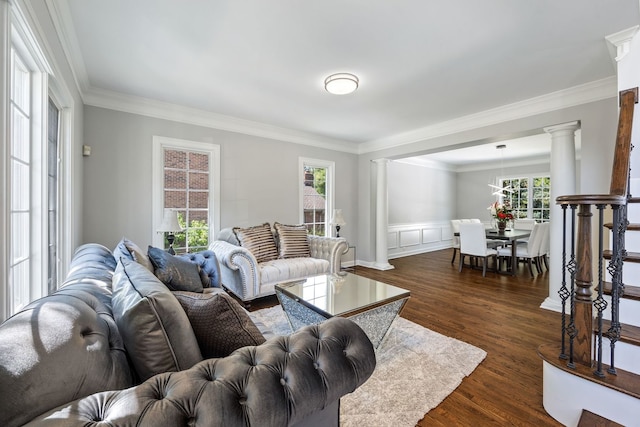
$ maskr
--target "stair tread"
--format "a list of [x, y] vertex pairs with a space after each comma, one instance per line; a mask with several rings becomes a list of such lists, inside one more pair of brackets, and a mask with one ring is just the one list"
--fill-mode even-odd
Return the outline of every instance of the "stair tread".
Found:
[[580, 419], [576, 427], [625, 427], [620, 424], [584, 409], [583, 410]]
[[[622, 298], [640, 301], [640, 287], [631, 285], [625, 284], [625, 289]], [[611, 282], [603, 282], [603, 290], [606, 295], [611, 295], [612, 286]]]
[[[633, 345], [640, 346], [640, 327], [626, 324], [621, 324], [620, 341], [628, 343]], [[603, 327], [604, 331], [608, 330], [611, 324], [610, 320], [603, 320]], [[594, 319], [594, 333], [597, 333], [597, 325]]]
[[640, 375], [617, 368], [617, 375], [607, 374], [606, 371], [609, 365], [603, 364], [603, 371], [605, 372], [605, 377], [601, 378], [593, 374], [594, 369], [577, 363], [574, 369], [567, 367], [567, 361], [559, 357], [561, 347], [560, 344], [553, 344], [549, 343], [538, 346], [538, 354], [543, 360], [564, 371], [578, 376], [585, 379], [626, 394], [638, 399], [640, 399]]
[[[640, 252], [630, 252], [628, 251], [626, 257], [625, 255], [624, 260], [625, 262], [629, 262], [640, 263]], [[612, 250], [604, 250], [603, 253], [603, 257], [606, 259], [611, 259], [612, 254]]]

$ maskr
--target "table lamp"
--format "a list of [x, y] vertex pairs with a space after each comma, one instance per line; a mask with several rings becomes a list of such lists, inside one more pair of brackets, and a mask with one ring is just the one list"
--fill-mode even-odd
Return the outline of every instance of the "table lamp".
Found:
[[165, 209], [163, 219], [160, 225], [157, 230], [158, 233], [168, 233], [167, 238], [169, 245], [167, 252], [175, 256], [175, 252], [173, 248], [173, 243], [175, 239], [175, 232], [179, 232], [183, 230], [179, 223], [178, 218], [178, 212], [172, 209]]
[[336, 229], [336, 237], [340, 237], [339, 233], [341, 226], [342, 226], [346, 225], [346, 221], [345, 221], [342, 213], [342, 209], [334, 209], [332, 218], [331, 223], [331, 224], [335, 225]]

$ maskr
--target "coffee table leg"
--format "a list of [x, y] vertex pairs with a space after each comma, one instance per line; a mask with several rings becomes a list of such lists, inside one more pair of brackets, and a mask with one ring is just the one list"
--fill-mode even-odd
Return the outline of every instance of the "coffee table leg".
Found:
[[280, 292], [276, 291], [276, 295], [286, 315], [293, 332], [305, 326], [322, 323], [326, 318], [295, 300], [287, 296]]
[[408, 299], [407, 297], [357, 314], [349, 317], [348, 318], [360, 326], [367, 335], [376, 349], [380, 346], [387, 334], [393, 322], [404, 306]]

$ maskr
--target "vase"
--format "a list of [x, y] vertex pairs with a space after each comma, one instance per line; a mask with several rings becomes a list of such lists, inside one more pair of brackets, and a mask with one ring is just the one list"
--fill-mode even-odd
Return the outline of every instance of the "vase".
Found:
[[497, 221], [498, 229], [500, 232], [504, 232], [506, 227], [507, 223], [506, 221]]

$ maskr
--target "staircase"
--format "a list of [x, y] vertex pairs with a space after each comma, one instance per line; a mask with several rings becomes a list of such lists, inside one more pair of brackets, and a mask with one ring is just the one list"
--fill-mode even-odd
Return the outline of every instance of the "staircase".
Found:
[[[633, 198], [631, 194], [640, 194], [640, 165], [636, 165], [637, 171], [631, 168], [631, 134], [635, 105], [638, 101], [638, 88], [620, 92], [620, 112], [611, 182], [610, 193], [603, 195], [572, 195], [557, 197], [556, 202], [562, 207], [564, 236], [562, 258], [562, 284], [559, 294], [562, 301], [563, 310], [558, 342], [540, 345], [538, 351], [543, 360], [543, 401], [545, 409], [555, 419], [568, 426], [590, 425], [594, 417], [606, 421], [609, 425], [640, 426], [640, 198]], [[613, 221], [605, 222], [605, 217], [611, 217]]]

